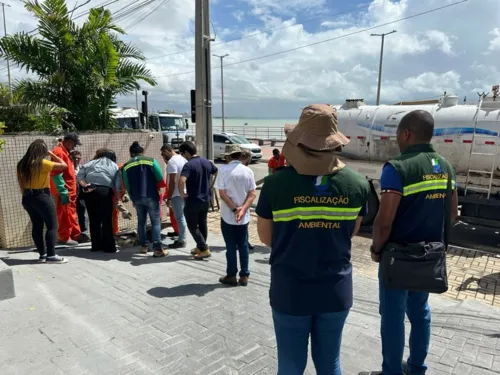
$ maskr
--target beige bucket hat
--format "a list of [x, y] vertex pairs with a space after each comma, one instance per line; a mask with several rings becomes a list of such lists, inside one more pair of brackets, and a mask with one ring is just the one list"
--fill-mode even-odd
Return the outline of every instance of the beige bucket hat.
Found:
[[225, 150], [223, 154], [221, 155], [224, 157], [239, 153], [243, 153], [241, 152], [243, 151], [239, 145], [235, 144], [225, 145]]
[[292, 124], [286, 124], [284, 129], [287, 137], [285, 144], [282, 151], [285, 157], [296, 170], [299, 174], [316, 176], [332, 174], [344, 167], [344, 164], [335, 156], [334, 152], [338, 147], [347, 145], [350, 140], [338, 130], [337, 112], [332, 106], [321, 104], [314, 104], [308, 106], [304, 109], [296, 126]]

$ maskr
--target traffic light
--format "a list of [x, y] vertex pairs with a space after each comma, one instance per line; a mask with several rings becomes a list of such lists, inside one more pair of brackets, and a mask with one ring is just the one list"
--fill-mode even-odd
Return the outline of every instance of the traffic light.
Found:
[[196, 92], [195, 90], [191, 90], [190, 92], [191, 108], [191, 121], [192, 123], [196, 123]]

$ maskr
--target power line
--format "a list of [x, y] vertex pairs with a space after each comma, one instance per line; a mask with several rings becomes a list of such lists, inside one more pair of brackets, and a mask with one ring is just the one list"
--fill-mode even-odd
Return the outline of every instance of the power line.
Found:
[[[130, 31], [132, 30], [139, 24], [160, 8], [170, 2], [172, 0], [162, 0], [159, 4], [155, 5], [153, 4], [149, 9], [145, 9], [145, 11], [142, 15], [142, 16], [126, 27]], [[150, 11], [148, 10], [151, 9]]]
[[139, 11], [139, 15], [146, 6], [150, 5], [156, 1], [158, 0], [145, 0], [141, 3], [135, 4], [134, 7], [122, 12], [119, 11], [118, 13], [114, 15], [114, 20], [117, 21], [124, 21], [127, 19], [134, 19], [134, 17], [138, 14], [137, 12]]
[[[380, 24], [367, 28], [320, 41], [311, 43], [266, 55], [226, 64], [225, 67], [254, 61], [294, 51], [336, 40], [359, 34], [382, 27], [397, 23], [432, 13], [448, 8], [470, 1], [468, 0], [462, 0], [447, 5], [435, 8], [408, 16], [395, 20]], [[191, 74], [196, 73], [193, 71], [188, 72], [183, 72], [160, 76], [156, 76], [156, 78], [170, 77], [175, 76]], [[214, 69], [218, 69], [221, 67], [219, 66], [211, 68]]]
[[[319, 19], [323, 19], [324, 16], [308, 19], [300, 23], [291, 25], [284, 26], [268, 29], [254, 33], [231, 39], [212, 44], [211, 46], [216, 46], [232, 42], [249, 38], [268, 33], [273, 31], [277, 31], [290, 28], [299, 26]], [[385, 3], [392, 2], [391, 0], [384, 0], [379, 2], [357, 7], [349, 9], [349, 10], [336, 13], [329, 17], [335, 17], [350, 13], [355, 13], [368, 8], [373, 5], [381, 5]], [[190, 49], [182, 50], [164, 55], [147, 58], [147, 60], [151, 60], [166, 57], [184, 53], [194, 51], [194, 47]]]

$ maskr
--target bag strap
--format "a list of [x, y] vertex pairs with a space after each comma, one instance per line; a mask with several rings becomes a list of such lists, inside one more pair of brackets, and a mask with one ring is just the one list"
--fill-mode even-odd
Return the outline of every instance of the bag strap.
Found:
[[448, 174], [447, 189], [445, 199], [445, 203], [444, 224], [444, 243], [446, 248], [448, 248], [449, 241], [449, 237], [451, 230], [451, 216], [452, 196], [453, 192], [452, 183], [452, 175], [450, 167]]

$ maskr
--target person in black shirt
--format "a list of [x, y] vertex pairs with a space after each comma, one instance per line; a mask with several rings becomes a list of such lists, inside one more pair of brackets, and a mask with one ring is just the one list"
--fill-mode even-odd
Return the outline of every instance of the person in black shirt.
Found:
[[188, 228], [195, 241], [197, 246], [192, 251], [194, 258], [199, 260], [211, 257], [211, 255], [208, 245], [206, 244], [208, 233], [207, 217], [211, 196], [210, 185], [212, 176], [217, 174], [218, 169], [213, 163], [208, 160], [197, 155], [197, 150], [194, 143], [187, 141], [182, 144], [179, 148], [179, 154], [189, 161], [184, 165], [179, 182], [179, 193], [185, 200], [184, 214]]

